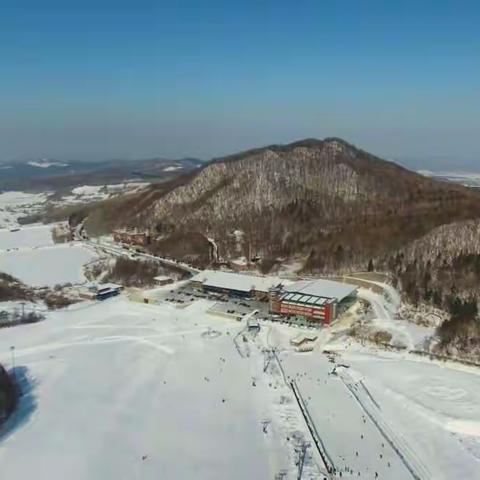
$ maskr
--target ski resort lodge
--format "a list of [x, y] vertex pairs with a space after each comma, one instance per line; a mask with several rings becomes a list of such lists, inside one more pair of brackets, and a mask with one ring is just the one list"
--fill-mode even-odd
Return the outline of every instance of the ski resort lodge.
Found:
[[270, 289], [281, 285], [282, 280], [277, 277], [263, 277], [222, 271], [206, 270], [198, 274], [192, 278], [192, 285], [197, 288], [201, 288], [204, 292], [217, 293], [246, 298], [268, 299]]
[[147, 232], [134, 229], [118, 229], [113, 231], [113, 238], [115, 242], [120, 243], [131, 245], [145, 246], [150, 244], [151, 240], [150, 236]]
[[336, 319], [338, 304], [348, 298], [354, 296], [358, 287], [354, 285], [321, 279], [315, 280], [305, 280], [285, 285], [281, 285], [270, 290], [270, 311], [277, 314], [302, 316], [314, 322], [320, 322], [327, 324]]
[[202, 289], [205, 293], [215, 293], [238, 297], [269, 301], [269, 312], [287, 316], [301, 316], [313, 322], [328, 324], [337, 317], [338, 305], [346, 299], [354, 296], [358, 287], [350, 284], [321, 279], [313, 280], [305, 280], [292, 283], [277, 277], [264, 277], [221, 271], [204, 270], [192, 278], [192, 286]]

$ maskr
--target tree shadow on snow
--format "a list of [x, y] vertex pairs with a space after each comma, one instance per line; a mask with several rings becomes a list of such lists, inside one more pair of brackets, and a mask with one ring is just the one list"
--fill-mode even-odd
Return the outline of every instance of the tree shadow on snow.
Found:
[[37, 402], [34, 392], [37, 382], [29, 376], [27, 367], [23, 366], [18, 366], [8, 371], [9, 375], [12, 379], [16, 388], [17, 394], [17, 402], [15, 407], [10, 415], [0, 427], [0, 443], [8, 437], [28, 422], [32, 414], [37, 409]]

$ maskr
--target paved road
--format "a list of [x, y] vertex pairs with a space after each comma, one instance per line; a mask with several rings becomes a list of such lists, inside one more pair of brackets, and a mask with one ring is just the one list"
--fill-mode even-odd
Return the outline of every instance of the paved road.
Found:
[[103, 242], [99, 243], [89, 240], [84, 240], [85, 243], [93, 248], [117, 255], [122, 255], [131, 258], [143, 258], [148, 260], [155, 261], [165, 266], [182, 270], [191, 275], [197, 275], [201, 270], [195, 268], [185, 263], [145, 253], [137, 252], [132, 252], [121, 247], [115, 244]]

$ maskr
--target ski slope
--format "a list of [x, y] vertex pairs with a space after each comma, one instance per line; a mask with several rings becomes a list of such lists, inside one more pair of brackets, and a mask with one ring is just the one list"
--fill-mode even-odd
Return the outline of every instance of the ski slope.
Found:
[[[262, 373], [263, 355], [254, 345], [241, 340], [241, 348], [248, 348], [249, 355], [241, 357], [232, 340], [244, 327], [240, 324], [207, 316], [200, 302], [183, 311], [169, 306], [156, 307], [131, 303], [121, 297], [101, 303], [86, 303], [70, 309], [49, 314], [49, 319], [39, 324], [3, 330], [0, 339], [0, 362], [10, 364], [10, 345], [16, 347], [16, 363], [25, 373], [24, 387], [26, 392], [16, 415], [10, 419], [0, 438], [0, 461], [2, 478], [49, 480], [182, 479], [268, 479], [285, 470], [289, 478], [296, 478], [294, 439], [299, 433], [308, 434], [286, 388], [286, 403], [280, 400], [282, 390], [273, 385], [270, 376]], [[289, 419], [276, 419], [271, 411], [284, 412], [292, 409]], [[321, 478], [307, 473], [316, 466], [305, 467], [305, 478]]]
[[334, 367], [325, 356], [315, 355], [289, 354], [281, 359], [288, 377], [294, 379], [300, 391], [310, 415], [323, 442], [329, 459], [337, 472], [342, 472], [342, 477], [378, 478], [396, 480], [405, 480], [414, 478], [400, 458], [375, 425], [358, 405], [355, 399], [338, 376], [330, 374]]
[[[396, 480], [475, 480], [480, 470], [480, 373], [478, 369], [436, 363], [407, 353], [374, 351], [335, 337], [329, 329], [320, 330], [314, 352], [297, 354], [289, 341], [304, 330], [270, 322], [262, 322], [260, 333], [248, 332], [245, 323], [207, 314], [211, 303], [201, 299], [182, 309], [168, 303], [149, 305], [130, 302], [125, 295], [102, 302], [84, 302], [59, 311], [47, 312], [45, 322], [0, 330], [0, 363], [11, 367], [11, 346], [15, 346], [16, 374], [23, 392], [18, 410], [0, 429], [0, 478], [34, 478], [38, 480], [189, 479], [296, 479], [301, 466], [303, 479], [366, 478]], [[47, 263], [31, 271], [52, 282], [59, 283], [67, 263], [82, 247], [76, 244], [10, 252], [6, 254], [28, 254], [24, 274], [28, 275], [32, 252], [53, 252]], [[362, 292], [372, 303], [378, 321], [400, 328], [383, 296]], [[321, 350], [336, 348], [336, 354], [324, 355]], [[333, 467], [334, 473], [327, 473], [325, 462]]]
[[389, 425], [404, 442], [408, 442], [408, 449], [416, 455], [424, 470], [422, 478], [441, 479], [476, 479], [480, 470], [480, 373], [478, 369], [459, 366], [437, 364], [417, 357], [403, 358], [385, 353], [372, 354], [348, 352], [343, 354], [342, 358], [365, 384], [381, 408], [381, 415], [388, 420]]

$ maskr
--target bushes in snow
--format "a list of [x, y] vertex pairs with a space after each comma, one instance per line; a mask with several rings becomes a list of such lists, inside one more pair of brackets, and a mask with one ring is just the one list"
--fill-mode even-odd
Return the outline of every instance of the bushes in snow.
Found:
[[32, 300], [34, 296], [33, 291], [27, 287], [17, 279], [7, 274], [0, 272], [0, 302], [8, 301], [23, 300]]
[[165, 274], [165, 269], [161, 267], [158, 263], [151, 261], [146, 261], [134, 260], [124, 257], [118, 257], [106, 276], [104, 278], [104, 282], [112, 282], [119, 283], [126, 286], [139, 287], [146, 287], [153, 286], [155, 282], [154, 277]]

